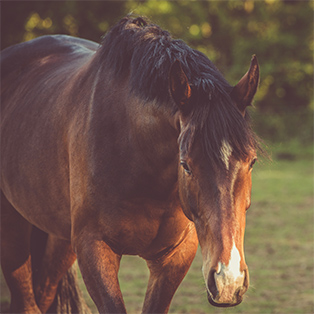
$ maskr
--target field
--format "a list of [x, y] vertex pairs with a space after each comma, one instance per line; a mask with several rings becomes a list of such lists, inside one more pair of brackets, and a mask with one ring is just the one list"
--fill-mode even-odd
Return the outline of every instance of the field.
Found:
[[[313, 286], [314, 278], [313, 268], [314, 264], [313, 225], [313, 147], [304, 148], [296, 144], [278, 145], [269, 148], [272, 153], [272, 162], [261, 160], [254, 168], [253, 180], [252, 205], [247, 214], [247, 224], [245, 242], [246, 261], [249, 267], [251, 286], [242, 304], [237, 307], [228, 309], [218, 309], [208, 305], [201, 271], [202, 261], [199, 251], [190, 270], [177, 292], [172, 302], [170, 313], [258, 313], [303, 314], [314, 313], [314, 301]], [[148, 271], [144, 261], [135, 257], [123, 257], [119, 277], [128, 313], [140, 313], [148, 277]], [[9, 296], [2, 279], [1, 284], [1, 302], [7, 302]], [[85, 291], [84, 292], [94, 313], [98, 312]]]

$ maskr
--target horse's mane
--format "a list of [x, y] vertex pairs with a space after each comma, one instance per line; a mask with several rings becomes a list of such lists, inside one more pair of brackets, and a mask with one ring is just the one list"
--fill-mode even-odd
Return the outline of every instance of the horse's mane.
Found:
[[136, 18], [128, 16], [119, 21], [104, 37], [98, 52], [101, 60], [115, 77], [119, 78], [129, 76], [131, 91], [147, 102], [151, 101], [158, 105], [171, 105], [174, 113], [179, 109], [171, 99], [169, 88], [169, 70], [175, 60], [179, 60], [195, 95], [194, 107], [192, 111], [190, 123], [191, 127], [185, 136], [186, 140], [182, 144], [188, 149], [196, 136], [202, 137], [203, 146], [209, 157], [216, 162], [221, 162], [224, 153], [221, 148], [223, 142], [228, 143], [237, 157], [242, 158], [249, 155], [250, 151], [259, 147], [255, 134], [251, 130], [248, 114], [244, 119], [229, 96], [232, 88], [213, 64], [204, 54], [191, 48], [181, 40], [173, 39], [169, 33], [158, 26], [141, 17]]

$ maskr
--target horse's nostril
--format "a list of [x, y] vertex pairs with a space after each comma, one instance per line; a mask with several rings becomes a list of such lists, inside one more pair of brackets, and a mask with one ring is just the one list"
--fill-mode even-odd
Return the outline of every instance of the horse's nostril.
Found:
[[208, 280], [208, 288], [210, 292], [212, 295], [213, 299], [217, 299], [216, 298], [218, 295], [218, 290], [216, 285], [215, 276], [216, 271], [215, 269], [211, 269], [209, 273]]
[[237, 294], [241, 297], [243, 296], [248, 289], [249, 287], [249, 274], [248, 269], [245, 269], [244, 272], [244, 277], [245, 275], [244, 279], [243, 284], [240, 290], [239, 289], [239, 294]]

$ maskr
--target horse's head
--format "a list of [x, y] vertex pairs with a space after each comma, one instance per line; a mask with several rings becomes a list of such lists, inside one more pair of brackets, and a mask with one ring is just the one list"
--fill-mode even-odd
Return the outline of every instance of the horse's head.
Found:
[[[251, 174], [253, 165], [256, 160], [256, 156], [254, 136], [249, 127], [245, 115], [246, 106], [250, 104], [256, 91], [259, 78], [259, 69], [256, 57], [254, 56], [249, 70], [235, 87], [227, 93], [225, 98], [220, 95], [216, 98], [219, 103], [213, 104], [215, 96], [210, 99], [209, 95], [200, 95], [198, 90], [191, 84], [178, 61], [173, 64], [170, 73], [170, 89], [173, 99], [179, 107], [180, 136], [179, 141], [180, 154], [179, 175], [179, 194], [183, 210], [186, 216], [195, 223], [203, 257], [203, 273], [207, 289], [209, 302], [216, 306], [233, 306], [239, 304], [249, 285], [249, 273], [245, 260], [243, 243], [245, 230], [246, 212], [250, 205], [251, 191]], [[202, 108], [204, 104], [204, 98], [207, 103], [207, 109]], [[223, 102], [229, 102], [227, 107]], [[221, 106], [216, 109], [212, 106]]]

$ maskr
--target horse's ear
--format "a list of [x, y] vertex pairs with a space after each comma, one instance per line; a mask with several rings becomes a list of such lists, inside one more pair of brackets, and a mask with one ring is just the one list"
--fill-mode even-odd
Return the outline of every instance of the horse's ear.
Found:
[[235, 102], [238, 108], [243, 116], [245, 114], [245, 110], [247, 106], [251, 105], [258, 86], [259, 80], [259, 67], [257, 57], [253, 54], [250, 67], [248, 71], [241, 79], [233, 89], [231, 93], [231, 97]]
[[188, 79], [181, 66], [180, 60], [176, 60], [172, 65], [170, 71], [169, 76], [170, 92], [173, 99], [180, 109], [183, 110], [185, 109], [191, 97], [192, 91], [191, 93], [191, 88], [189, 84]]

